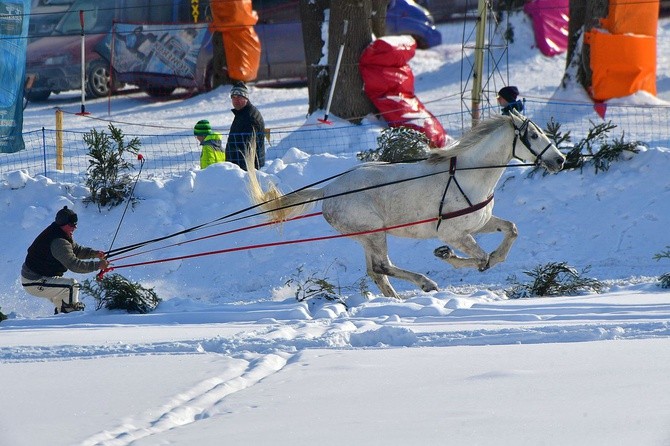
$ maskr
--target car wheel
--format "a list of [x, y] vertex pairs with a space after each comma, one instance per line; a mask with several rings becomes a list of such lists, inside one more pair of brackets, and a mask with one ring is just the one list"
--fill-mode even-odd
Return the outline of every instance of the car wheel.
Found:
[[108, 96], [110, 93], [110, 77], [108, 64], [102, 60], [96, 60], [89, 65], [86, 82], [86, 94], [89, 96], [94, 98]]
[[428, 49], [429, 47], [426, 41], [426, 40], [419, 36], [413, 35], [412, 36], [416, 42], [418, 50], [419, 49]]
[[175, 88], [173, 87], [150, 87], [148, 88], [143, 88], [144, 91], [150, 96], [160, 98], [169, 96], [174, 92]]
[[25, 92], [24, 96], [28, 101], [33, 102], [42, 102], [47, 100], [51, 94], [50, 90], [43, 90], [39, 91], [29, 91]]

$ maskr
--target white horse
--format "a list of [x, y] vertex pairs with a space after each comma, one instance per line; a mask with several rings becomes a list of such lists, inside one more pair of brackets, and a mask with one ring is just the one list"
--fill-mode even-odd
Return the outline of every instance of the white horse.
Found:
[[[522, 115], [515, 113], [510, 116], [499, 115], [480, 122], [452, 146], [432, 151], [427, 160], [411, 163], [365, 163], [347, 172], [320, 188], [308, 188], [284, 195], [273, 185], [263, 192], [253, 167], [253, 149], [248, 153], [249, 185], [251, 199], [269, 214], [271, 221], [280, 221], [303, 214], [317, 201], [322, 201], [322, 213], [327, 222], [342, 234], [349, 234], [364, 247], [367, 273], [386, 297], [399, 297], [389, 281], [388, 276], [413, 282], [424, 291], [438, 291], [437, 284], [424, 275], [399, 268], [392, 264], [388, 256], [387, 233], [401, 237], [424, 239], [437, 238], [467, 256], [458, 256], [448, 245], [436, 248], [433, 254], [457, 268], [473, 267], [483, 271], [505, 260], [518, 234], [515, 224], [493, 215], [493, 192], [508, 162], [513, 158], [541, 165], [551, 173], [562, 169], [565, 157], [537, 125]], [[478, 245], [473, 234], [502, 232], [504, 237], [499, 246], [489, 255]]]

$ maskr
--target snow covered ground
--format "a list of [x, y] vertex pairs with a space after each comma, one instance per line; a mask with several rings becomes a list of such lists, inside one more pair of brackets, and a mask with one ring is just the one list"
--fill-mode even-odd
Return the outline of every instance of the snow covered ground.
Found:
[[[118, 273], [156, 291], [164, 300], [153, 314], [139, 315], [96, 309], [93, 299], [85, 296], [86, 312], [54, 316], [50, 303], [25, 295], [17, 278], [28, 245], [64, 204], [74, 208], [80, 216], [75, 239], [85, 245], [108, 250], [124, 209], [100, 210], [83, 202], [88, 193], [81, 185], [12, 173], [0, 185], [3, 224], [0, 310], [10, 318], [0, 323], [0, 358], [4, 386], [0, 417], [0, 445], [294, 445], [298, 444], [433, 445], [670, 445], [670, 291], [658, 287], [658, 276], [670, 270], [670, 259], [653, 260], [669, 244], [667, 228], [670, 215], [670, 148], [652, 146], [596, 175], [593, 169], [529, 177], [527, 168], [509, 167], [496, 190], [496, 215], [516, 222], [520, 235], [507, 260], [485, 272], [457, 270], [431, 255], [440, 242], [391, 239], [390, 256], [397, 265], [428, 274], [441, 288], [427, 294], [403, 282], [393, 282], [404, 300], [385, 299], [369, 280], [370, 298], [361, 297], [358, 284], [366, 277], [362, 249], [351, 240], [342, 239], [250, 250], [133, 267], [128, 264], [278, 241], [317, 237], [336, 233], [319, 217], [288, 223], [281, 230], [266, 227], [189, 243], [193, 239], [261, 222], [255, 219], [217, 225], [167, 241], [156, 250], [113, 262]], [[135, 192], [138, 202], [125, 214], [114, 248], [191, 228], [248, 206], [244, 171], [223, 163], [168, 179], [140, 180]], [[138, 93], [115, 98], [110, 119], [190, 128], [198, 119], [209, 119], [221, 126], [230, 125], [228, 86], [190, 99], [156, 103]], [[566, 61], [542, 56], [533, 49], [528, 19], [515, 17], [516, 42], [510, 49], [510, 83], [520, 85], [528, 97], [581, 96], [571, 91], [556, 93]], [[523, 283], [530, 279], [523, 273], [547, 262], [564, 262], [607, 284], [603, 294], [509, 300], [503, 292], [513, 274]], [[417, 54], [412, 63], [419, 99], [445, 98], [460, 91], [460, 25], [441, 25], [445, 44]], [[263, 171], [286, 190], [295, 189], [357, 165], [355, 154], [306, 153], [298, 148], [268, 162]], [[314, 124], [318, 115], [306, 119], [307, 89], [252, 88], [252, 98], [270, 125]], [[317, 301], [297, 302], [285, 281], [312, 276], [337, 284], [347, 305]], [[77, 91], [26, 108], [24, 131], [36, 130], [51, 119], [56, 105], [78, 112]], [[658, 103], [670, 100], [670, 75], [667, 70], [670, 22], [659, 23]], [[109, 118], [105, 99], [86, 104], [94, 116]], [[355, 126], [342, 126], [351, 141], [364, 137]], [[480, 239], [489, 250], [500, 241], [494, 234]], [[646, 98], [637, 95], [616, 101], [638, 104]], [[90, 121], [79, 117], [82, 131], [90, 130]], [[456, 100], [442, 107], [460, 109]], [[80, 282], [93, 277], [74, 275]]]

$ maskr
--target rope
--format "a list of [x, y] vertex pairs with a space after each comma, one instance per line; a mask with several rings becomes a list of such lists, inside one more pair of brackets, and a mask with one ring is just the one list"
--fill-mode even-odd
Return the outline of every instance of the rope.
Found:
[[109, 268], [106, 272], [117, 269], [148, 265], [178, 260], [181, 260], [206, 256], [225, 253], [279, 246], [302, 243], [321, 241], [341, 238], [346, 237], [354, 237], [374, 233], [388, 231], [405, 227], [433, 222], [440, 217], [433, 217], [431, 218], [415, 222], [402, 224], [388, 227], [384, 227], [366, 231], [361, 231], [343, 234], [339, 234], [301, 239], [251, 245], [206, 252], [168, 258], [115, 266]]

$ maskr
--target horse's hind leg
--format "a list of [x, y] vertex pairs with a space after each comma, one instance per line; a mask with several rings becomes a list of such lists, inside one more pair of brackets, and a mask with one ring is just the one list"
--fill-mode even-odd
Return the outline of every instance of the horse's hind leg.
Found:
[[484, 233], [503, 232], [504, 237], [501, 243], [489, 256], [488, 267], [492, 267], [497, 264], [505, 260], [513, 244], [518, 236], [518, 231], [516, 225], [512, 222], [492, 216], [484, 227], [482, 227], [477, 233]]
[[390, 276], [409, 281], [414, 283], [424, 291], [434, 291], [438, 290], [437, 284], [424, 275], [399, 268], [392, 264], [388, 256], [388, 250], [386, 236], [385, 234], [371, 234], [357, 238], [364, 248], [366, 256], [367, 273], [375, 282], [385, 296], [398, 298], [397, 294], [391, 285], [387, 276]]
[[486, 224], [475, 233], [485, 233], [502, 232], [504, 236], [503, 240], [496, 250], [489, 255], [480, 247], [471, 235], [467, 235], [457, 240], [451, 239], [447, 242], [455, 248], [470, 256], [470, 258], [459, 257], [447, 246], [437, 248], [434, 252], [436, 256], [449, 263], [456, 268], [473, 267], [483, 271], [505, 260], [512, 246], [518, 235], [517, 229], [514, 223], [492, 216]]
[[447, 246], [440, 247], [434, 250], [434, 255], [439, 258], [449, 263], [456, 268], [462, 268], [467, 267], [476, 268], [482, 271], [488, 268], [489, 256], [477, 243], [471, 235], [466, 235], [459, 239], [449, 239], [447, 243], [471, 257], [461, 257], [457, 255]]

